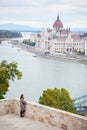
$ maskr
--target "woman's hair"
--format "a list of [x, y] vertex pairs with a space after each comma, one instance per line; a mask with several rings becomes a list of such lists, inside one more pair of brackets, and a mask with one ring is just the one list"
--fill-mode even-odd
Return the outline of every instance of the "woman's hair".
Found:
[[23, 94], [21, 94], [20, 99], [23, 98]]

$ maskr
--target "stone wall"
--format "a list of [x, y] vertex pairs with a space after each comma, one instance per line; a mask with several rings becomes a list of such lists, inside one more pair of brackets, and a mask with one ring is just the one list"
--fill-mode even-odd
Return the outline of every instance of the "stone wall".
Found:
[[[28, 118], [32, 118], [30, 119], [36, 120], [52, 125], [65, 130], [87, 130], [87, 118], [85, 117], [74, 114], [67, 112], [57, 109], [52, 108], [38, 104], [27, 102], [26, 110], [26, 114], [24, 115]], [[3, 100], [0, 100], [0, 115], [12, 113], [14, 113], [20, 116], [20, 104], [18, 99], [8, 99]]]
[[5, 115], [11, 113], [12, 113], [12, 105], [13, 99], [8, 99], [10, 100], [7, 99], [3, 99], [5, 100], [0, 100], [0, 117], [1, 115]]

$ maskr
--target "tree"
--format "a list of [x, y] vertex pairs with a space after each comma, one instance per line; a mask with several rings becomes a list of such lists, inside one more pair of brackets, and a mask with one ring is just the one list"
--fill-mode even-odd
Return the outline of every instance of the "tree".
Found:
[[28, 45], [34, 47], [36, 43], [29, 40], [24, 40], [23, 43]]
[[53, 88], [55, 89], [50, 89], [44, 90], [42, 96], [40, 96], [39, 101], [39, 103], [45, 105], [59, 109], [60, 109], [71, 112], [75, 112], [74, 107], [74, 100], [72, 99], [71, 98], [68, 91], [67, 90], [63, 88], [59, 89], [57, 88]]
[[21, 73], [17, 68], [17, 63], [15, 62], [7, 63], [6, 59], [5, 61], [4, 59], [0, 64], [0, 99], [4, 98], [4, 96], [8, 90], [9, 85], [9, 81], [11, 80], [14, 81], [14, 80], [17, 76], [17, 79], [21, 79], [22, 75], [22, 71]]

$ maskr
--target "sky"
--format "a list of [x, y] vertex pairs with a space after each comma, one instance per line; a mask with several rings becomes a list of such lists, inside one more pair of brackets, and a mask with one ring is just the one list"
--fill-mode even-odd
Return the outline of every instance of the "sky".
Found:
[[52, 28], [53, 24], [57, 18], [58, 13], [59, 14], [60, 22], [61, 20], [65, 28], [67, 27], [76, 28], [87, 28], [87, 0], [0, 0], [0, 24], [9, 23], [13, 23], [17, 24], [26, 25], [34, 27], [40, 27], [38, 28], [44, 27], [48, 27]]

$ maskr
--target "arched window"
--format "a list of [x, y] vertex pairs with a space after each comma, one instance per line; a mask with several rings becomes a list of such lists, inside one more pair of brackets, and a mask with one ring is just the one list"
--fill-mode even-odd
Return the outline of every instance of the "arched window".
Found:
[[70, 49], [70, 53], [72, 51], [71, 47]]
[[69, 49], [67, 47], [67, 53]]

